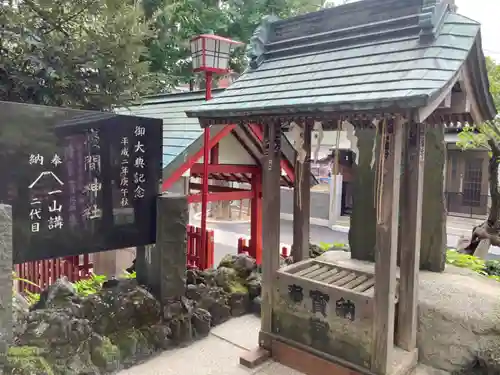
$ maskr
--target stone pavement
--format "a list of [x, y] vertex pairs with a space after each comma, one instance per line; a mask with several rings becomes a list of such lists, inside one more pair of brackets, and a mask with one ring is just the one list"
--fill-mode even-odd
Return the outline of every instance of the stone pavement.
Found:
[[[235, 318], [213, 329], [209, 336], [186, 347], [163, 352], [157, 356], [143, 363], [118, 373], [117, 375], [306, 375], [271, 360], [254, 369], [248, 369], [238, 364], [241, 354], [256, 347], [260, 325], [260, 319], [251, 315]], [[416, 375], [451, 375], [448, 373], [421, 365], [416, 368]]]
[[144, 363], [118, 373], [118, 375], [303, 375], [303, 374], [272, 361], [267, 362], [255, 369], [249, 369], [239, 365], [239, 358], [243, 352], [256, 348], [258, 341], [258, 334], [260, 326], [260, 318], [250, 315], [235, 318], [213, 329], [207, 338], [197, 341], [186, 347], [166, 351]]

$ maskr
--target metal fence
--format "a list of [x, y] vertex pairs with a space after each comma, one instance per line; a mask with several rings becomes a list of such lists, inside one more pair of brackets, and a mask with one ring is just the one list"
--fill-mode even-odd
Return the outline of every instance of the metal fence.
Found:
[[481, 195], [474, 192], [468, 193], [459, 193], [447, 192], [446, 194], [447, 207], [448, 215], [453, 216], [468, 217], [472, 218], [477, 217], [483, 217], [488, 214], [489, 195]]

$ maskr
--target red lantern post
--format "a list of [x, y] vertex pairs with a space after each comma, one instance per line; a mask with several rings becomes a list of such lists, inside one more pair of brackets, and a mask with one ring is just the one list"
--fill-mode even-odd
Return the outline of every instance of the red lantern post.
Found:
[[[213, 74], [226, 74], [230, 71], [229, 67], [229, 63], [232, 47], [243, 44], [223, 37], [210, 34], [204, 34], [196, 37], [191, 40], [191, 49], [193, 68], [194, 73], [205, 72], [205, 98], [207, 101], [212, 99], [212, 82]], [[200, 262], [205, 265], [205, 255], [207, 248], [207, 237], [206, 228], [208, 197], [208, 175], [210, 128], [205, 126], [204, 132], [203, 155], [203, 161], [202, 192], [201, 241], [201, 246], [203, 257]]]

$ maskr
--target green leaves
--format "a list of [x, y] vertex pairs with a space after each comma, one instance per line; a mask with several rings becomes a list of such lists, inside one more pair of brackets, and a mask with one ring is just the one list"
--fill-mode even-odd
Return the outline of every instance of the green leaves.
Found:
[[486, 62], [488, 73], [489, 80], [490, 84], [490, 91], [493, 97], [495, 104], [496, 108], [500, 111], [500, 65], [495, 62], [491, 57], [487, 57]]
[[[153, 8], [149, 8], [147, 14], [156, 11], [155, 21], [156, 37], [151, 40], [148, 46], [149, 50], [148, 59], [151, 63], [152, 71], [168, 74], [176, 84], [186, 83], [195, 78], [191, 70], [189, 40], [196, 35], [210, 32], [236, 40], [248, 43], [251, 37], [265, 15], [274, 14], [284, 18], [294, 15], [316, 10], [319, 7], [306, 0], [165, 0], [160, 4], [160, 0], [148, 0], [148, 2], [158, 2]], [[235, 51], [231, 63], [231, 68], [239, 74], [245, 70], [247, 63], [244, 47]]]
[[170, 84], [167, 76], [150, 73], [149, 64], [143, 58], [148, 52], [144, 40], [155, 35], [151, 25], [146, 21], [142, 10], [139, 6], [118, 0], [58, 0], [54, 1], [38, 0], [25, 0], [17, 7], [1, 7], [0, 12], [4, 28], [0, 29], [0, 100], [89, 109], [109, 110], [114, 106], [122, 106], [142, 94], [153, 93]]

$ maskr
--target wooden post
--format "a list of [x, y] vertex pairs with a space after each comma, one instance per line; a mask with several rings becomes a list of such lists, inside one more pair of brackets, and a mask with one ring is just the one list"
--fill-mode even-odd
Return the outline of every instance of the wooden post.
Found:
[[259, 344], [263, 349], [271, 350], [271, 340], [268, 334], [271, 333], [272, 327], [273, 285], [276, 270], [279, 269], [280, 259], [280, 190], [281, 168], [280, 164], [281, 148], [281, 134], [280, 123], [270, 123], [265, 127], [264, 136], [264, 159], [262, 164], [263, 176], [263, 205], [262, 210], [265, 214], [263, 220], [262, 243], [263, 252], [262, 261], [262, 291], [261, 314], [261, 331], [259, 335]]
[[[382, 146], [380, 151], [384, 160], [381, 174], [383, 174], [382, 183], [378, 187], [376, 196], [377, 202], [377, 216], [375, 262], [375, 291], [373, 329], [373, 344], [371, 370], [378, 375], [385, 375], [391, 363], [394, 344], [395, 305], [396, 285], [397, 255], [399, 212], [399, 203], [403, 125], [404, 121], [400, 117], [385, 125], [385, 119], [379, 123], [380, 129], [379, 133], [383, 134], [385, 126], [387, 137], [381, 138]], [[376, 157], [375, 161], [377, 168], [381, 166], [380, 160]], [[385, 142], [386, 138], [389, 142], [387, 146]]]
[[301, 150], [297, 150], [295, 161], [295, 178], [293, 216], [293, 244], [291, 254], [294, 262], [298, 262], [309, 258], [310, 224], [310, 179], [311, 169], [310, 165], [311, 157], [311, 136], [313, 124], [306, 121], [303, 125], [302, 134], [303, 132], [303, 142], [304, 160], [301, 160], [300, 154]]
[[254, 196], [251, 200], [251, 237], [250, 244], [252, 252], [255, 257], [258, 264], [262, 264], [262, 176], [260, 173], [252, 175], [252, 189], [254, 193]]
[[446, 151], [446, 143], [444, 137], [444, 127], [441, 125], [434, 125], [426, 124], [425, 144], [424, 183], [424, 192], [422, 214], [425, 219], [422, 223], [422, 231], [420, 261], [420, 269], [435, 272], [440, 272], [444, 271], [446, 259], [446, 246], [447, 242], [446, 227], [447, 209], [444, 191]]
[[402, 237], [400, 241], [401, 247], [401, 255], [400, 274], [404, 276], [400, 278], [399, 295], [397, 345], [410, 352], [416, 348], [418, 289], [418, 277], [420, 258], [423, 189], [425, 153], [425, 125], [412, 122], [407, 127], [405, 164], [402, 187], [401, 228]]

